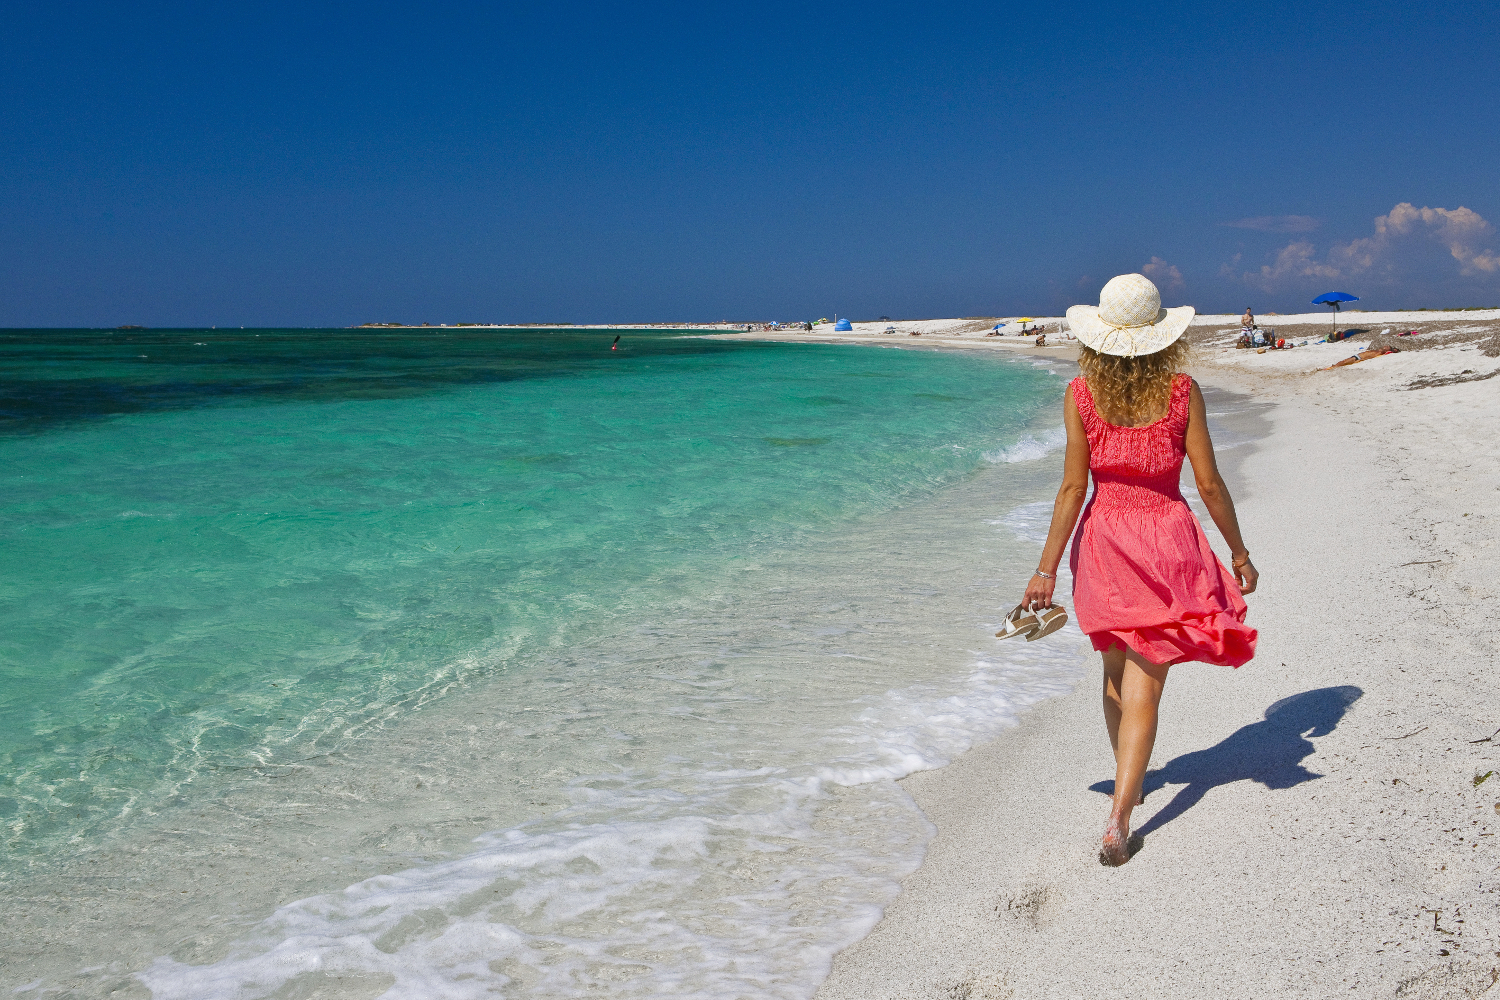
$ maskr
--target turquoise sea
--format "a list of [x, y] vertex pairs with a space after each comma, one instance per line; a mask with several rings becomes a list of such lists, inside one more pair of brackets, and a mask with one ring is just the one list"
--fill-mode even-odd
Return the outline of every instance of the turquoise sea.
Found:
[[809, 996], [837, 950], [868, 931], [931, 832], [893, 779], [947, 759], [1078, 677], [1080, 642], [1070, 628], [1053, 643], [1005, 649], [991, 637], [1035, 556], [1059, 457], [1060, 368], [1028, 359], [624, 331], [541, 331], [439, 330], [0, 331], [0, 850], [0, 886], [17, 904], [5, 918], [4, 987], [160, 997]]

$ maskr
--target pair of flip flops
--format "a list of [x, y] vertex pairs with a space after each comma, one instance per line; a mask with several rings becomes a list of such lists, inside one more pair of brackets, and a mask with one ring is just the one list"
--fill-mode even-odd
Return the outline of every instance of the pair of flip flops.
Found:
[[1018, 605], [1007, 616], [1003, 624], [1002, 631], [996, 633], [997, 638], [1003, 639], [1023, 635], [1028, 642], [1053, 633], [1065, 625], [1069, 619], [1066, 612], [1059, 604], [1033, 611], [1026, 608], [1022, 605]]

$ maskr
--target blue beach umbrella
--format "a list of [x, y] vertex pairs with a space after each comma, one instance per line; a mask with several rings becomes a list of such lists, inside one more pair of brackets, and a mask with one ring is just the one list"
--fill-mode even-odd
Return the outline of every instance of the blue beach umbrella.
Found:
[[1336, 333], [1337, 317], [1341, 302], [1358, 301], [1358, 297], [1344, 292], [1329, 292], [1312, 299], [1312, 304], [1329, 304], [1333, 309], [1334, 332]]

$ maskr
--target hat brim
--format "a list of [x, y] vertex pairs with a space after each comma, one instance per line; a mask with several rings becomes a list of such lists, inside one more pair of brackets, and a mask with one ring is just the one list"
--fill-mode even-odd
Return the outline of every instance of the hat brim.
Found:
[[1077, 305], [1068, 309], [1066, 315], [1072, 334], [1084, 345], [1100, 353], [1117, 356], [1132, 357], [1153, 354], [1168, 347], [1182, 336], [1195, 315], [1195, 307], [1185, 306], [1161, 310], [1155, 324], [1127, 329], [1116, 329], [1099, 318], [1099, 306]]

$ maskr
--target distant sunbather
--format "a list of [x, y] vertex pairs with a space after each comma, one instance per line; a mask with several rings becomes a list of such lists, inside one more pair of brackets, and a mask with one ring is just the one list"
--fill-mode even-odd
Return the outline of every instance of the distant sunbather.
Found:
[[1242, 320], [1242, 329], [1251, 330], [1255, 328], [1255, 319], [1250, 307], [1248, 305]]
[[1355, 355], [1335, 363], [1328, 368], [1350, 365], [1392, 353], [1397, 353], [1396, 349], [1387, 347], [1382, 349], [1371, 349], [1359, 352]]

